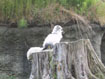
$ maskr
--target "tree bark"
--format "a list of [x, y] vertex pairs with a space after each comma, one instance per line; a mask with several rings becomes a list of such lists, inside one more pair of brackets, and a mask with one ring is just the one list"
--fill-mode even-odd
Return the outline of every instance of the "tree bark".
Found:
[[54, 47], [53, 51], [41, 52], [43, 51], [36, 53], [32, 54], [33, 57], [32, 62], [32, 69], [31, 74], [29, 79], [105, 79], [105, 68], [103, 64], [100, 59], [97, 55], [92, 46], [90, 42], [90, 40], [86, 39], [82, 39], [74, 42], [69, 43], [67, 42], [56, 44], [55, 49]]

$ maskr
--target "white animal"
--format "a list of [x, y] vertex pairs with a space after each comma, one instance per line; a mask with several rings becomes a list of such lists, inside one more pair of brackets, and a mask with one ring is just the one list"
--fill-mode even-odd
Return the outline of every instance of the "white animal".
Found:
[[47, 49], [49, 45], [52, 49], [55, 44], [60, 42], [62, 38], [62, 34], [63, 30], [61, 26], [60, 25], [56, 25], [55, 27], [54, 25], [54, 28], [51, 34], [48, 35], [45, 39], [43, 43], [43, 47], [31, 47], [27, 52], [27, 58], [29, 61], [32, 57], [33, 52], [34, 53], [45, 52], [52, 51], [50, 50], [44, 50], [42, 49]]
[[43, 50], [48, 48], [50, 48], [48, 47], [53, 48], [55, 44], [60, 42], [63, 36], [62, 37], [63, 30], [61, 26], [59, 25], [55, 25], [57, 26], [54, 26], [52, 33], [49, 34], [45, 39], [43, 43]]

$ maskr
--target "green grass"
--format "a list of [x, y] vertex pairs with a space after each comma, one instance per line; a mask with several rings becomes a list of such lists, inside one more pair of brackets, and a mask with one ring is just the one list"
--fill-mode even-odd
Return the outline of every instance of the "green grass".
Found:
[[18, 23], [18, 27], [21, 28], [26, 28], [28, 25], [27, 20], [24, 18], [23, 18], [19, 20]]
[[16, 76], [12, 75], [2, 74], [0, 75], [0, 79], [16, 79]]
[[[8, 22], [6, 21], [12, 22], [16, 22], [22, 18], [24, 17], [26, 21], [36, 20], [38, 16], [39, 17], [43, 15], [39, 12], [45, 9], [46, 10], [46, 8], [50, 8], [48, 6], [52, 5], [50, 4], [56, 4], [54, 5], [59, 4], [61, 6], [66, 7], [64, 8], [69, 9], [73, 8], [73, 10], [77, 13], [82, 14], [80, 15], [87, 14], [88, 14], [89, 10], [92, 6], [97, 4], [99, 1], [103, 3], [102, 4], [102, 6], [100, 5], [101, 6], [97, 8], [96, 14], [101, 15], [99, 16], [103, 16], [104, 12], [102, 10], [101, 12], [103, 13], [100, 13], [101, 7], [103, 10], [103, 6], [102, 8], [103, 5], [105, 8], [105, 2], [100, 1], [102, 0], [0, 0], [0, 22]], [[53, 16], [57, 15], [58, 18], [59, 16], [59, 12], [56, 12], [55, 10], [55, 15], [53, 12], [52, 16], [53, 15], [51, 18], [51, 14], [49, 15], [47, 11], [46, 12], [46, 14], [42, 16], [45, 16], [47, 20], [47, 17], [49, 22], [52, 18], [53, 19]], [[52, 8], [54, 7], [53, 5]], [[97, 7], [96, 5], [95, 7]], [[58, 9], [57, 11], [59, 11]]]

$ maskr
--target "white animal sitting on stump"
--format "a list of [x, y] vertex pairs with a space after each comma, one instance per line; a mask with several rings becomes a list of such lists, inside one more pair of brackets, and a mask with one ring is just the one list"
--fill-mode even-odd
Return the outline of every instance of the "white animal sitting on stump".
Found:
[[53, 48], [55, 44], [60, 42], [63, 36], [62, 37], [63, 30], [61, 26], [60, 25], [56, 25], [55, 27], [54, 25], [54, 28], [52, 32], [52, 33], [49, 34], [45, 39], [43, 43], [43, 51], [44, 49]]
[[[49, 48], [52, 49], [56, 43], [59, 43], [61, 40], [63, 36], [62, 36], [63, 30], [62, 27], [59, 25], [54, 26], [53, 31], [45, 39], [43, 43], [43, 47], [32, 47], [27, 51], [27, 58], [28, 60], [32, 58], [32, 55], [33, 53], [46, 52], [50, 50], [44, 50]], [[51, 50], [50, 51], [51, 51]]]

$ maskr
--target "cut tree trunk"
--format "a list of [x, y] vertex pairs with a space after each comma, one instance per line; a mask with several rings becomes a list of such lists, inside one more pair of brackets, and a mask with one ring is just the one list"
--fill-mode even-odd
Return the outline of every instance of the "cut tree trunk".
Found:
[[86, 39], [82, 39], [74, 42], [69, 43], [67, 42], [56, 44], [55, 49], [54, 47], [53, 51], [49, 51], [41, 52], [43, 51], [36, 53], [36, 52], [30, 55], [34, 56], [33, 57], [32, 62], [32, 70], [30, 76], [30, 78], [28, 79], [105, 79], [105, 68], [103, 64], [100, 59], [97, 55], [92, 46], [90, 42], [90, 40]]

